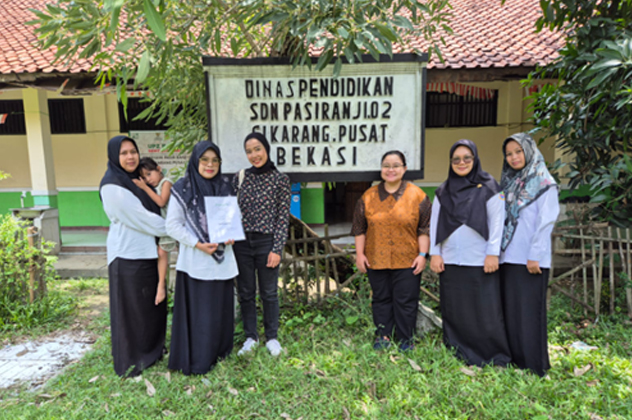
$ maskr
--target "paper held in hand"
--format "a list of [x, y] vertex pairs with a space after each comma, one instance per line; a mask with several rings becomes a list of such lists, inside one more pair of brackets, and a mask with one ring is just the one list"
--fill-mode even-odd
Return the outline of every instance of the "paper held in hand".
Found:
[[221, 197], [205, 197], [205, 203], [207, 220], [209, 237], [211, 243], [223, 243], [231, 239], [237, 241], [246, 239], [241, 222], [241, 214], [236, 197], [232, 196], [223, 196]]

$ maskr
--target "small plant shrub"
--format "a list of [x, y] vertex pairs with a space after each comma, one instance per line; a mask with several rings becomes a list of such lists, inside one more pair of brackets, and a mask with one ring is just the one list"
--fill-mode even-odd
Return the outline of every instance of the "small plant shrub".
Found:
[[[64, 318], [74, 312], [77, 306], [73, 298], [60, 292], [46, 293], [46, 283], [55, 279], [55, 274], [52, 257], [48, 256], [52, 247], [51, 243], [44, 242], [39, 246], [33, 247], [29, 246], [26, 224], [15, 219], [9, 215], [0, 216], [0, 330], [12, 330], [37, 326]], [[39, 279], [35, 284], [35, 300], [30, 303], [30, 269], [32, 265]]]

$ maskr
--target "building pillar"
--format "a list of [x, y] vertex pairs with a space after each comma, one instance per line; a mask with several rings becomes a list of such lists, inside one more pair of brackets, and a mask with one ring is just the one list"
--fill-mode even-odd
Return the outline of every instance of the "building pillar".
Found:
[[61, 237], [58, 206], [58, 194], [56, 185], [52, 144], [46, 91], [28, 88], [23, 90], [23, 101], [24, 107], [32, 191], [34, 206], [39, 208], [40, 212], [32, 218], [33, 223], [39, 230], [44, 240], [54, 243], [51, 253], [58, 254], [61, 249]]
[[31, 194], [33, 198], [35, 206], [44, 206], [58, 208], [57, 195], [57, 190], [55, 176], [51, 134], [46, 91], [28, 88], [23, 90], [23, 98], [31, 178], [32, 188]]

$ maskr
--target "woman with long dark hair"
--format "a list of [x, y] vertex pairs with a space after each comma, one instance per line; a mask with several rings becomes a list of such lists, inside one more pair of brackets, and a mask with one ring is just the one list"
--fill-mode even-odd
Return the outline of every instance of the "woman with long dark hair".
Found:
[[167, 311], [166, 300], [155, 305], [159, 282], [156, 238], [167, 235], [159, 208], [146, 193], [134, 184], [133, 180], [140, 178], [138, 148], [133, 139], [125, 136], [115, 136], [108, 142], [108, 168], [100, 184], [100, 195], [105, 213], [111, 222], [107, 239], [107, 254], [109, 285], [112, 352], [115, 372], [120, 376], [135, 376], [161, 358], [164, 350]]
[[443, 322], [443, 338], [446, 346], [456, 351], [457, 356], [468, 364], [480, 366], [491, 364], [504, 366], [511, 361], [503, 317], [500, 291], [499, 260], [504, 214], [504, 200], [498, 184], [487, 172], [482, 170], [475, 143], [469, 140], [459, 140], [450, 149], [450, 166], [448, 179], [437, 189], [432, 209], [431, 232], [431, 269], [440, 276], [440, 304]]
[[559, 201], [557, 184], [547, 169], [544, 159], [532, 138], [525, 133], [517, 133], [504, 140], [503, 151], [505, 158], [501, 179], [501, 186], [505, 195], [506, 218], [501, 247], [500, 268], [503, 307], [509, 344], [512, 354], [512, 362], [522, 369], [528, 369], [543, 377], [550, 366], [548, 353], [546, 297], [551, 257], [551, 233], [559, 213]]
[[194, 146], [184, 177], [177, 181], [172, 188], [166, 223], [167, 233], [181, 244], [176, 269], [176, 284], [169, 364], [170, 369], [182, 371], [185, 375], [206, 373], [221, 359], [226, 357], [232, 352], [234, 327], [234, 289], [233, 280], [237, 274], [237, 265], [230, 241], [220, 244], [210, 242], [205, 197], [228, 196], [233, 195], [233, 190], [228, 179], [221, 174], [221, 154], [218, 146], [209, 141], [201, 141]]
[[246, 340], [237, 354], [242, 355], [255, 349], [258, 344], [256, 301], [257, 281], [259, 293], [263, 304], [263, 319], [267, 348], [271, 355], [278, 356], [283, 350], [278, 340], [279, 316], [278, 287], [279, 267], [288, 232], [291, 191], [288, 176], [279, 172], [270, 158], [270, 146], [265, 136], [259, 133], [251, 133], [246, 136], [244, 143], [245, 153], [252, 166], [234, 176], [232, 184], [237, 193], [246, 239], [235, 244], [235, 252], [239, 268], [237, 283], [241, 312]]

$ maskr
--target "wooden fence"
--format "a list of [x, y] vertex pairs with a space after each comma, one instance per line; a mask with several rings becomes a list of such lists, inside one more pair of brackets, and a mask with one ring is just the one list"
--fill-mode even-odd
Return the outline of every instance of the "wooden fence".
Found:
[[[550, 271], [549, 288], [569, 298], [573, 304], [578, 304], [584, 308], [586, 314], [591, 312], [599, 316], [604, 298], [609, 313], [614, 314], [617, 294], [624, 290], [628, 316], [632, 317], [632, 228], [623, 229], [601, 224], [566, 226], [556, 227], [553, 233], [553, 257]], [[292, 224], [290, 228], [290, 237], [286, 246], [286, 256], [281, 263], [280, 270], [285, 296], [294, 296], [297, 301], [313, 298], [319, 301], [324, 297], [354, 282], [362, 273], [356, 271], [354, 263], [355, 248], [335, 246], [331, 241], [350, 236], [349, 234], [334, 235], [330, 236], [328, 226], [324, 228], [324, 236], [320, 237], [305, 225]], [[422, 291], [434, 301], [439, 302], [439, 297], [422, 286]], [[425, 278], [431, 281], [437, 281], [437, 276], [432, 273], [424, 272]]]
[[[557, 227], [553, 233], [553, 264], [565, 260], [575, 266], [563, 273], [553, 265], [550, 271], [549, 287], [566, 296], [573, 302], [582, 306], [586, 314], [590, 311], [596, 315], [600, 315], [603, 298], [607, 300], [606, 305], [610, 314], [615, 314], [615, 302], [618, 291], [625, 290], [625, 298], [628, 316], [632, 318], [632, 263], [631, 228], [623, 229], [602, 224], [582, 225]], [[574, 292], [577, 288], [575, 277], [581, 279], [579, 296]], [[568, 284], [568, 289], [561, 285], [562, 281]], [[603, 293], [605, 280], [607, 288], [607, 293]]]

